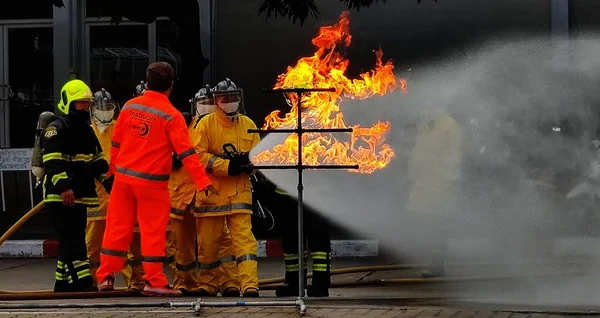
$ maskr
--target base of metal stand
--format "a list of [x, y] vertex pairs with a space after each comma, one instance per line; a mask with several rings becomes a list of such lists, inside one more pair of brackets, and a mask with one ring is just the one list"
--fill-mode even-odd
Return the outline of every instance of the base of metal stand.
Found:
[[253, 302], [241, 301], [203, 301], [200, 297], [197, 301], [193, 302], [173, 302], [165, 303], [166, 307], [192, 307], [194, 310], [196, 316], [200, 316], [203, 307], [224, 307], [247, 306], [263, 306], [270, 307], [268, 306], [287, 307], [285, 306], [294, 307], [298, 307], [299, 312], [300, 316], [304, 316], [307, 311], [307, 307], [304, 302], [300, 297], [295, 300], [283, 301], [257, 301]]

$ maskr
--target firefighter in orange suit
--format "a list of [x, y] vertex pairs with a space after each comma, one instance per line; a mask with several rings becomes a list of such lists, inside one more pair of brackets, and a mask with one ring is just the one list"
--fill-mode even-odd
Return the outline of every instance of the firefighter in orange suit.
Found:
[[150, 296], [180, 296], [181, 292], [170, 287], [166, 276], [163, 272], [167, 226], [169, 221], [170, 201], [168, 187], [168, 182], [172, 169], [172, 152], [176, 152], [200, 189], [217, 193], [197, 156], [189, 137], [182, 114], [171, 105], [168, 98], [172, 90], [175, 73], [171, 65], [164, 62], [150, 64], [146, 71], [147, 88], [145, 93], [128, 101], [119, 115], [113, 134], [109, 172], [115, 175], [107, 216], [107, 226], [103, 241], [100, 267], [96, 273], [100, 291], [114, 290], [114, 274], [123, 268], [136, 221], [140, 227], [142, 247], [142, 262], [145, 272], [144, 279], [146, 283], [142, 294]]
[[[128, 284], [130, 288], [142, 290], [144, 287], [143, 277], [144, 273], [141, 260], [141, 241], [139, 225], [137, 223], [134, 227], [134, 234], [132, 243], [127, 258], [127, 265], [123, 272], [125, 281], [132, 281], [134, 287], [132, 287], [132, 283]], [[173, 278], [175, 277], [175, 260], [174, 256], [175, 252], [175, 243], [174, 238], [175, 236], [171, 229], [170, 223], [167, 228], [166, 254], [165, 263], [169, 268], [170, 273]], [[141, 96], [145, 91], [146, 83], [143, 81], [135, 87], [134, 97]]]
[[[198, 199], [206, 196], [201, 192], [197, 191], [192, 178], [182, 165], [178, 158], [174, 154], [173, 165], [174, 170], [169, 183], [172, 204], [171, 213], [171, 223], [176, 234], [177, 250], [177, 268], [173, 287], [180, 290], [185, 294], [197, 294], [201, 296], [216, 296], [216, 294], [209, 295], [205, 289], [199, 290], [195, 245], [197, 237], [196, 232], [196, 222], [192, 213]], [[240, 290], [237, 268], [229, 232], [225, 226], [226, 234], [220, 242], [219, 261], [211, 265], [219, 268], [218, 273], [212, 272], [204, 273], [204, 275], [217, 274], [221, 293], [225, 297], [240, 297]], [[204, 116], [214, 111], [213, 97], [209, 93], [210, 89], [202, 88], [191, 101], [192, 111], [197, 115], [191, 119], [191, 114], [187, 113], [190, 117], [189, 132], [192, 143], [197, 144], [199, 136], [196, 132], [197, 125]]]
[[[91, 125], [100, 143], [102, 150], [108, 162], [110, 155], [111, 141], [116, 115], [119, 109], [118, 101], [112, 100], [110, 93], [103, 88], [94, 94], [95, 101], [91, 107]], [[87, 214], [86, 240], [88, 255], [90, 262], [90, 270], [94, 278], [100, 263], [100, 254], [104, 232], [106, 225], [106, 212], [108, 205], [109, 195], [101, 184], [96, 181], [96, 189], [99, 199], [99, 207], [96, 209], [88, 209]], [[135, 262], [135, 254], [140, 265], [134, 266], [130, 264], [122, 271], [125, 283], [130, 289], [141, 291], [144, 285], [142, 278], [143, 274], [143, 270], [139, 259], [141, 251], [139, 243], [134, 240], [130, 248], [131, 258]]]
[[[257, 243], [252, 231], [251, 219], [252, 209], [252, 190], [249, 175], [253, 171], [246, 167], [251, 164], [247, 153], [260, 141], [258, 135], [246, 131], [257, 127], [250, 118], [240, 113], [243, 109], [243, 92], [228, 78], [216, 85], [213, 93], [216, 110], [199, 121], [197, 130], [199, 142], [196, 149], [214, 184], [220, 191], [220, 196], [209, 194], [201, 200], [201, 204], [195, 210], [199, 240], [199, 264], [204, 269], [199, 278], [201, 292], [214, 295], [219, 286], [216, 264], [219, 264], [219, 246], [223, 236], [225, 221], [231, 233], [232, 243], [235, 254], [243, 297], [259, 297], [257, 270]], [[235, 155], [230, 157], [225, 150], [232, 150]]]

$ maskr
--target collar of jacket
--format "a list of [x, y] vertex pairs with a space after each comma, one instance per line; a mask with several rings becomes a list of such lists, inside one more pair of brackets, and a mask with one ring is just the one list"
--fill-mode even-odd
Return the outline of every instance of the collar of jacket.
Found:
[[219, 120], [222, 125], [226, 127], [231, 127], [235, 125], [239, 119], [239, 117], [240, 115], [232, 120], [232, 119], [227, 117], [224, 112], [219, 109], [215, 109], [215, 111], [214, 111], [216, 116]]
[[163, 93], [155, 91], [148, 90], [147, 89], [143, 95], [151, 98], [154, 99], [163, 100], [161, 101], [169, 102], [170, 104], [169, 98]]

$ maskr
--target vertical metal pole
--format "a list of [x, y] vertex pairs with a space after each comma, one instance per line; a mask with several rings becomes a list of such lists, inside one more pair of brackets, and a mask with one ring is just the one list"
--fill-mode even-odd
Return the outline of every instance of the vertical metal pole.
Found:
[[0, 189], [2, 200], [2, 211], [5, 212], [6, 210], [6, 201], [4, 189], [4, 183], [3, 172], [4, 171], [0, 170]]
[[35, 205], [34, 206], [33, 191], [33, 185], [32, 174], [31, 170], [30, 170], [26, 172], [28, 172], [29, 179], [29, 183], [30, 199], [31, 207], [32, 209]]
[[157, 51], [157, 22], [155, 19], [155, 21], [149, 24], [148, 27], [148, 64], [150, 64], [158, 61]]
[[301, 121], [302, 119], [301, 115], [302, 105], [301, 100], [302, 96], [302, 92], [297, 92], [298, 102], [297, 110], [298, 114], [297, 123], [298, 135], [298, 188], [297, 186], [298, 194], [298, 248], [299, 262], [298, 260], [299, 268], [299, 297], [302, 298], [305, 296], [304, 291], [304, 250], [303, 221], [303, 171], [302, 167], [303, 163], [302, 156], [302, 149], [303, 145], [302, 140], [302, 125]]

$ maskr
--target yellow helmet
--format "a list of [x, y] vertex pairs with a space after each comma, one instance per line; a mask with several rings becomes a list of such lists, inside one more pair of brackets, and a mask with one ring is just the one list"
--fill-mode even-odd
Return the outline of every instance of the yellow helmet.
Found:
[[58, 114], [67, 115], [69, 112], [71, 103], [75, 101], [82, 100], [88, 100], [91, 102], [95, 99], [90, 88], [82, 81], [78, 79], [73, 79], [75, 80], [71, 80], [64, 85], [61, 90], [61, 98], [57, 106], [57, 110]]

